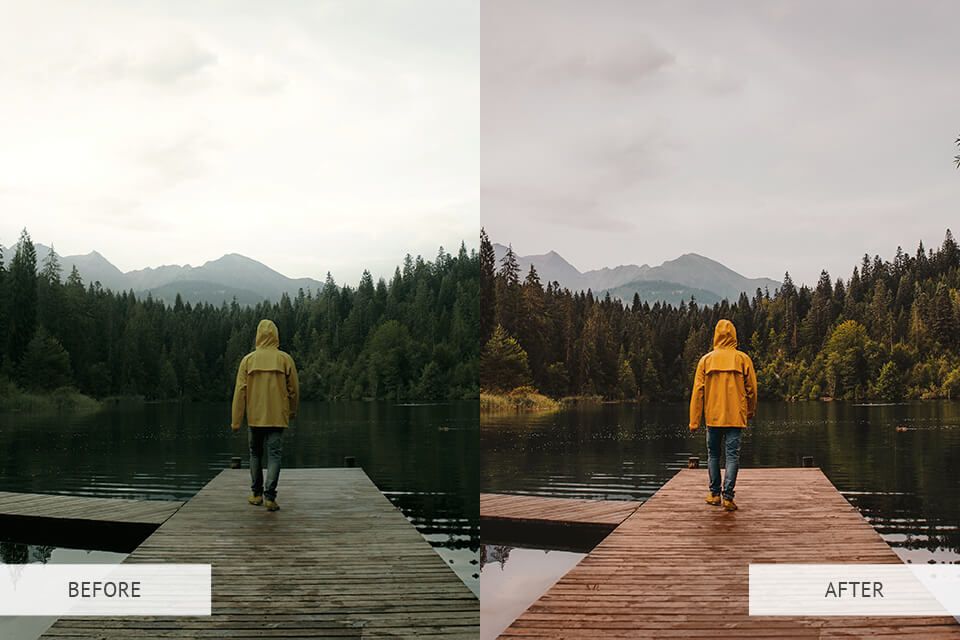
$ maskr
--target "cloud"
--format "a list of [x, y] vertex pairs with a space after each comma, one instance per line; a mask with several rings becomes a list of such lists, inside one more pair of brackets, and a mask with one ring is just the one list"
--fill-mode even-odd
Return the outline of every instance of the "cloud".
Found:
[[194, 38], [184, 35], [178, 35], [165, 40], [134, 49], [129, 49], [111, 53], [92, 65], [87, 71], [90, 75], [104, 81], [119, 82], [134, 80], [161, 87], [181, 84], [191, 80], [197, 80], [204, 72], [217, 64], [219, 58], [211, 50], [200, 45]]
[[960, 84], [948, 82], [950, 61], [960, 56], [960, 42], [948, 27], [960, 18], [960, 5], [932, 2], [919, 11], [894, 2], [854, 2], [838, 6], [826, 23], [818, 7], [798, 2], [732, 6], [684, 1], [659, 2], [496, 1], [484, 3], [481, 84], [483, 107], [482, 221], [489, 234], [534, 254], [553, 249], [586, 269], [627, 262], [656, 263], [693, 251], [724, 261], [746, 274], [779, 277], [787, 267], [796, 280], [815, 282], [821, 268], [847, 275], [858, 254], [891, 252], [898, 245], [939, 242], [954, 213], [957, 176], [949, 147], [956, 136]]
[[631, 221], [605, 212], [600, 196], [593, 196], [588, 192], [572, 189], [564, 191], [539, 189], [512, 185], [503, 185], [496, 187], [486, 187], [480, 190], [484, 211], [496, 212], [496, 217], [519, 220], [529, 223], [563, 226], [571, 229], [620, 233], [636, 231], [636, 225]]
[[[119, 197], [109, 197], [95, 200], [85, 204], [88, 212], [80, 217], [90, 223], [115, 232], [121, 230], [137, 232], [146, 232], [155, 233], [168, 230], [171, 226], [170, 221], [159, 219], [142, 211], [142, 202], [136, 199]], [[95, 249], [100, 247], [91, 247]]]
[[168, 188], [185, 181], [201, 177], [207, 170], [204, 154], [207, 148], [215, 146], [207, 134], [188, 132], [172, 138], [168, 137], [148, 144], [138, 155], [137, 159], [148, 175], [148, 183], [158, 188]]
[[626, 42], [617, 42], [604, 46], [574, 46], [562, 55], [545, 63], [532, 67], [535, 71], [549, 78], [558, 80], [569, 79], [580, 81], [597, 81], [619, 85], [630, 86], [668, 69], [675, 61], [675, 56], [641, 36]]
[[36, 238], [55, 243], [65, 255], [98, 250], [124, 271], [165, 263], [196, 263], [232, 252], [255, 256], [287, 274], [320, 277], [333, 266], [338, 281], [354, 282], [365, 266], [388, 274], [407, 251], [432, 256], [440, 244], [452, 247], [476, 237], [480, 217], [476, 205], [464, 213], [449, 204], [477, 199], [478, 106], [477, 5], [473, 0], [243, 3], [195, 2], [151, 3], [105, 0], [89, 3], [45, 0], [21, 5], [0, 21], [0, 84], [7, 99], [0, 101], [0, 178], [0, 236], [13, 237], [25, 223]]

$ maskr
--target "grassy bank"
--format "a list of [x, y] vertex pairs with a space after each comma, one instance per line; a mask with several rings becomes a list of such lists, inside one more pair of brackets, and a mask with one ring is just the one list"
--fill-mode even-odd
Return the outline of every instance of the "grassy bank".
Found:
[[90, 412], [97, 411], [102, 407], [102, 403], [69, 387], [63, 387], [49, 392], [37, 393], [24, 391], [11, 383], [0, 383], [0, 412], [26, 412], [37, 413]]
[[509, 392], [480, 391], [480, 408], [482, 413], [519, 413], [550, 412], [560, 410], [560, 403], [540, 393], [532, 387], [520, 387]]

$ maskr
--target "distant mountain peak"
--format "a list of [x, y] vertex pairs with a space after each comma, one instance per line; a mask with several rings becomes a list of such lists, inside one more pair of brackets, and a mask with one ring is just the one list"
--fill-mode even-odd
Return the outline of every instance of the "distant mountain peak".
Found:
[[685, 261], [702, 262], [714, 264], [722, 264], [712, 259], [697, 253], [692, 252], [688, 252], [672, 260], [665, 261], [665, 263], [670, 262]]
[[[63, 273], [70, 273], [75, 266], [85, 284], [100, 282], [103, 287], [117, 291], [132, 291], [145, 297], [149, 294], [170, 304], [179, 292], [186, 303], [208, 302], [218, 305], [236, 298], [243, 304], [256, 304], [264, 300], [279, 300], [284, 292], [294, 297], [300, 289], [321, 290], [322, 282], [309, 278], [290, 278], [258, 261], [238, 253], [229, 253], [198, 266], [170, 264], [122, 272], [97, 250], [81, 255], [59, 256]], [[35, 242], [39, 264], [49, 254], [50, 248]]]
[[[747, 278], [719, 262], [701, 254], [690, 252], [656, 266], [629, 264], [580, 272], [554, 249], [542, 255], [518, 255], [517, 259], [522, 272], [527, 272], [531, 263], [540, 274], [542, 282], [556, 281], [563, 287], [576, 291], [592, 291], [596, 296], [608, 291], [618, 297], [631, 299], [634, 291], [650, 302], [661, 301], [676, 304], [678, 300], [694, 296], [701, 303], [723, 299], [736, 300], [742, 291], [751, 296], [759, 288], [777, 289], [781, 283], [768, 278]], [[505, 244], [493, 243], [497, 261], [501, 260], [507, 249]]]
[[238, 253], [228, 253], [215, 260], [210, 262], [225, 261], [252, 262], [259, 264], [259, 262], [253, 259]]

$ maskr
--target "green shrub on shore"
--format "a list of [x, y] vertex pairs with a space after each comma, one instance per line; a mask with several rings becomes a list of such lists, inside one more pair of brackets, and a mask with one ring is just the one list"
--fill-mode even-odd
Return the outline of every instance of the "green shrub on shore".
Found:
[[535, 388], [528, 386], [520, 386], [506, 393], [482, 391], [480, 398], [481, 412], [492, 413], [510, 413], [549, 412], [560, 410], [560, 403], [542, 394]]
[[58, 413], [69, 412], [73, 413], [97, 411], [102, 407], [102, 403], [69, 387], [60, 387], [50, 392], [36, 393], [23, 391], [8, 379], [0, 378], [0, 412], [29, 412], [33, 413], [42, 412]]

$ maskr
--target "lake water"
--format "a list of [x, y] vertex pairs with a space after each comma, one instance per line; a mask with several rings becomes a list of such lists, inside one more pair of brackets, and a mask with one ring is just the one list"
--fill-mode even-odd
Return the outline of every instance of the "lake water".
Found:
[[[756, 422], [744, 434], [740, 464], [745, 467], [796, 467], [809, 454], [833, 483], [907, 563], [960, 562], [960, 408], [960, 401], [867, 406], [842, 403], [761, 403]], [[705, 430], [688, 433], [686, 404], [646, 405], [613, 404], [567, 410], [553, 414], [533, 416], [483, 416], [481, 432], [481, 492], [522, 493], [561, 497], [645, 500], [687, 463], [688, 456], [698, 456], [706, 463]], [[497, 583], [514, 582], [528, 587], [513, 589], [501, 608], [522, 610], [543, 593], [557, 572], [570, 569], [569, 558], [536, 550], [518, 548], [499, 552], [506, 560], [492, 564], [488, 556], [482, 574], [483, 592], [487, 593], [486, 580]], [[503, 541], [483, 540], [491, 546]]]
[[496, 639], [536, 598], [547, 590], [580, 561], [587, 554], [555, 550], [530, 549], [503, 545], [484, 545], [481, 551], [481, 640]]
[[[228, 403], [134, 403], [111, 406], [96, 414], [67, 416], [0, 414], [0, 491], [58, 493], [87, 496], [187, 500], [229, 464], [232, 456], [242, 456], [246, 468], [248, 457], [246, 429], [234, 435], [229, 428], [230, 408]], [[332, 403], [306, 402], [284, 438], [283, 467], [341, 467], [345, 456], [352, 456], [381, 491], [395, 504], [473, 591], [479, 594], [478, 402], [464, 402], [441, 405], [400, 406], [383, 403], [340, 402]], [[284, 480], [281, 472], [277, 501], [282, 505]], [[238, 495], [238, 504], [245, 504], [246, 494]]]

